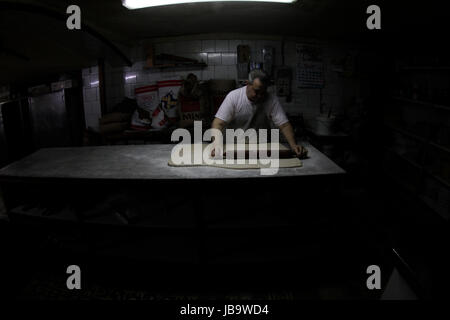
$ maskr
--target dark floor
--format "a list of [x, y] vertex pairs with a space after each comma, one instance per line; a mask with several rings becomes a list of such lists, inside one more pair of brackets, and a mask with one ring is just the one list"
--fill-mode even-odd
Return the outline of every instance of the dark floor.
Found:
[[[211, 253], [207, 264], [198, 264], [194, 256], [182, 262], [154, 262], [151, 254], [146, 258], [141, 252], [128, 258], [114, 257], [120, 250], [115, 247], [94, 253], [86, 243], [71, 243], [70, 234], [63, 240], [45, 236], [33, 227], [11, 226], [6, 220], [0, 223], [1, 248], [3, 255], [2, 274], [7, 286], [2, 286], [4, 294], [9, 298], [28, 299], [134, 299], [142, 300], [231, 299], [293, 300], [300, 299], [379, 299], [381, 292], [368, 290], [366, 286], [366, 267], [377, 263], [388, 275], [393, 268], [388, 256], [389, 245], [380, 241], [384, 238], [374, 217], [377, 206], [371, 205], [365, 190], [347, 188], [342, 194], [345, 210], [336, 209], [335, 214], [341, 216], [340, 223], [319, 225], [324, 241], [313, 241], [309, 244], [292, 245], [271, 241], [264, 242], [258, 247], [251, 243], [247, 249], [238, 238], [229, 239], [221, 237], [208, 244]], [[70, 291], [66, 289], [66, 267], [77, 263], [82, 269], [82, 290]], [[276, 261], [271, 261], [270, 255], [277, 256]], [[161, 256], [161, 261], [168, 261]]]

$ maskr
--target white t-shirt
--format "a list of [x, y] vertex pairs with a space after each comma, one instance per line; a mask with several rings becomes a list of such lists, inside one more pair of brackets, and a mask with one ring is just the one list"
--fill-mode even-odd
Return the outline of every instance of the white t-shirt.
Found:
[[276, 97], [270, 93], [267, 93], [266, 101], [256, 104], [249, 100], [246, 93], [246, 85], [244, 87], [231, 91], [226, 97], [217, 112], [215, 117], [227, 122], [227, 128], [234, 129], [240, 128], [246, 130], [249, 128], [260, 129], [264, 128], [267, 129], [271, 128], [271, 122], [277, 127], [289, 121], [281, 105]]

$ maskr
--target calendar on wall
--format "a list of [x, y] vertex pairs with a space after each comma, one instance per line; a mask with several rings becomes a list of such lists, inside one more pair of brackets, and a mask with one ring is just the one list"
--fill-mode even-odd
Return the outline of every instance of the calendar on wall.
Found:
[[324, 85], [324, 65], [322, 55], [322, 50], [319, 46], [307, 44], [296, 44], [297, 69], [296, 74], [297, 86], [300, 88], [322, 88]]

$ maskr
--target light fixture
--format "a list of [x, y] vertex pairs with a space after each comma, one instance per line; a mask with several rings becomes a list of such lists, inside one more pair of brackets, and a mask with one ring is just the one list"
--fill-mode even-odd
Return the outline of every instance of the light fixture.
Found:
[[126, 81], [131, 79], [135, 79], [137, 77], [134, 73], [134, 75], [126, 75], [125, 78]]
[[[148, 7], [159, 6], [178, 4], [187, 3], [211, 2], [219, 2], [220, 1], [209, 0], [122, 0], [122, 5], [129, 9], [136, 9]], [[219, 0], [222, 2], [232, 2], [230, 1], [237, 2], [263, 2], [286, 3], [292, 3], [298, 0]]]

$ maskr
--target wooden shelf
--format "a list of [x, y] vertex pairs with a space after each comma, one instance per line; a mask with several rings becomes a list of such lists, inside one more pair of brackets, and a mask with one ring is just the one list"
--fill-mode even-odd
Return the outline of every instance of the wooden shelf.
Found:
[[393, 99], [400, 101], [411, 103], [416, 105], [420, 105], [433, 108], [450, 111], [450, 106], [443, 105], [431, 103], [432, 102], [428, 102], [417, 100], [406, 98], [395, 96], [394, 95]]

